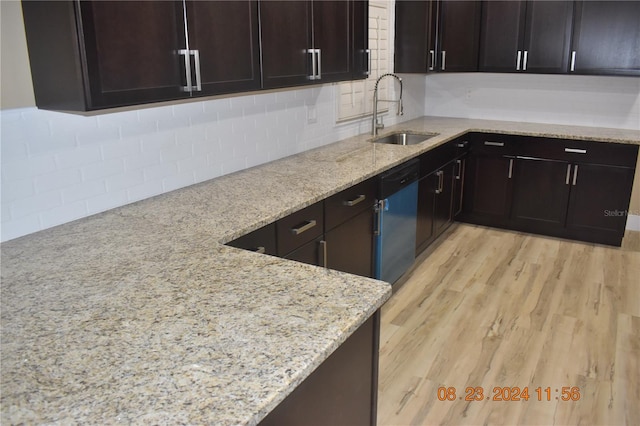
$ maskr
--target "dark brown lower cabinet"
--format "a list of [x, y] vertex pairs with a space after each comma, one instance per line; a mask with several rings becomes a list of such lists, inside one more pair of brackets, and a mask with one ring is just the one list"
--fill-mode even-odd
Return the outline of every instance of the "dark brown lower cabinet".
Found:
[[327, 267], [332, 269], [367, 277], [373, 277], [373, 207], [366, 210], [333, 229], [325, 232], [325, 241], [327, 252]]
[[325, 256], [324, 244], [326, 244], [322, 236], [305, 244], [286, 255], [283, 258], [303, 263], [319, 266], [325, 266], [326, 261], [324, 256]]
[[454, 218], [458, 216], [463, 211], [464, 187], [465, 176], [466, 170], [466, 165], [467, 157], [468, 156], [464, 155], [456, 160], [456, 171], [454, 177], [453, 185], [452, 210]]
[[487, 225], [499, 226], [505, 223], [509, 215], [511, 202], [513, 163], [514, 159], [504, 156], [471, 155], [468, 159], [466, 173], [466, 193], [463, 200], [464, 210], [463, 214], [464, 220]]
[[284, 426], [291, 425], [376, 425], [377, 402], [378, 358], [380, 321], [378, 310], [339, 347], [304, 381], [259, 424]]
[[418, 214], [416, 230], [416, 255], [421, 252], [439, 236], [440, 236], [453, 221], [453, 214], [452, 205], [454, 189], [453, 188], [455, 161], [451, 161], [444, 166], [420, 180], [418, 188]]
[[[584, 241], [620, 246], [624, 235], [638, 151], [637, 145], [500, 135], [496, 137], [486, 135], [473, 146], [467, 162], [463, 211], [458, 217], [461, 221]], [[487, 146], [497, 149], [508, 149], [508, 155], [490, 155], [486, 153]]]
[[567, 225], [568, 237], [577, 239], [620, 246], [625, 229], [635, 169], [627, 167], [618, 167], [605, 165], [583, 164], [574, 164], [571, 180], [571, 192], [569, 198], [567, 214]]
[[538, 229], [551, 231], [555, 229], [559, 231], [564, 228], [567, 211], [567, 203], [570, 187], [570, 177], [571, 167], [569, 163], [562, 161], [556, 161], [534, 158], [522, 159], [515, 160], [513, 169], [514, 183], [515, 188], [511, 210], [511, 219], [516, 227], [525, 227], [534, 231]]

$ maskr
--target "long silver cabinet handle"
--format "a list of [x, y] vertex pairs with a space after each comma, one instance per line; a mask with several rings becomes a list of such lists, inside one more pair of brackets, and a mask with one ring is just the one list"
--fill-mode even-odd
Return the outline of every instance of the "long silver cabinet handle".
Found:
[[181, 49], [177, 51], [179, 55], [184, 55], [184, 62], [186, 78], [186, 86], [182, 86], [182, 91], [187, 92], [191, 92], [193, 89], [191, 75], [191, 71], [190, 50], [185, 49]]
[[576, 55], [576, 51], [572, 51], [571, 58], [571, 60], [570, 71], [573, 72], [575, 71]]
[[298, 228], [292, 228], [291, 230], [292, 234], [297, 235], [298, 235], [316, 226], [317, 222], [316, 220], [309, 220], [302, 226]]
[[384, 206], [385, 200], [378, 200], [375, 205], [374, 208], [374, 213], [376, 214], [376, 218], [375, 223], [376, 223], [376, 227], [374, 230], [374, 235], [376, 236], [380, 235], [381, 232], [382, 212], [384, 210]]
[[319, 242], [320, 248], [320, 252], [319, 254], [321, 257], [319, 264], [325, 268], [327, 268], [327, 243], [324, 239]]
[[442, 193], [443, 187], [443, 173], [442, 171], [438, 171], [437, 170], [436, 175], [438, 178], [438, 186], [436, 190], [435, 191], [436, 194], [438, 194]]
[[517, 51], [517, 56], [516, 71], [519, 71], [520, 69], [521, 63], [521, 59], [522, 51], [520, 50]]
[[259, 246], [252, 250], [256, 253], [260, 254], [264, 254], [266, 251], [265, 247], [263, 246]]
[[577, 181], [578, 169], [578, 164], [574, 165], [574, 172], [572, 185], [575, 186], [576, 186]]
[[316, 75], [316, 71], [317, 65], [316, 60], [316, 49], [307, 49], [307, 53], [311, 54], [311, 59], [312, 63], [311, 68], [311, 75], [307, 77], [310, 80], [314, 80], [317, 78]]
[[371, 49], [366, 49], [365, 52], [366, 56], [367, 54], [368, 61], [367, 59], [368, 67], [368, 68], [366, 72], [364, 74], [368, 76], [371, 75], [372, 67], [372, 60]]
[[435, 68], [435, 52], [434, 50], [430, 50], [429, 52], [430, 56], [430, 63], [429, 70], [434, 70]]
[[484, 141], [484, 145], [487, 146], [493, 146], [502, 147], [506, 144], [504, 142], [500, 142]]
[[354, 206], [360, 203], [366, 199], [366, 196], [363, 194], [359, 195], [355, 198], [356, 199], [344, 201], [343, 204], [350, 207]]
[[316, 50], [317, 60], [317, 68], [316, 79], [319, 80], [321, 79], [321, 49], [314, 49]]
[[587, 153], [587, 150], [585, 149], [565, 148], [564, 147], [564, 151], [568, 153], [572, 153], [585, 154]]
[[571, 172], [571, 164], [567, 164], [567, 170], [565, 182], [566, 185], [569, 185]]
[[441, 71], [442, 70], [444, 71], [446, 68], [446, 51], [443, 50], [441, 53], [442, 57]]
[[456, 180], [460, 180], [461, 179], [462, 169], [462, 160], [458, 159], [457, 161], [456, 159], [456, 163], [458, 167], [458, 171], [455, 177]]
[[523, 60], [523, 71], [526, 71], [527, 69], [528, 55], [528, 51], [526, 50], [524, 51]]
[[196, 86], [195, 90], [198, 91], [202, 91], [201, 73], [200, 66], [200, 59], [199, 50], [195, 49], [197, 50], [191, 50], [190, 53], [194, 56], [195, 64], [195, 68]]
[[515, 159], [511, 158], [509, 163], [508, 178], [511, 179], [513, 174], [513, 166], [514, 160]]

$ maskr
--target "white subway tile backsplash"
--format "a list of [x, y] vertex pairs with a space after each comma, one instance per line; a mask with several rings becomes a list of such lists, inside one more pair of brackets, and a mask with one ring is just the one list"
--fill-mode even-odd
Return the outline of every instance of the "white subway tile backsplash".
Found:
[[3, 185], [1, 195], [1, 204], [8, 207], [13, 201], [24, 198], [30, 197], [36, 193], [34, 183], [34, 179], [30, 178], [13, 180], [10, 185]]
[[40, 213], [41, 222], [43, 227], [52, 227], [58, 225], [87, 216], [89, 212], [87, 208], [86, 201], [82, 200], [67, 204], [66, 204], [46, 210]]
[[38, 176], [34, 178], [35, 188], [37, 193], [41, 193], [73, 186], [81, 182], [82, 178], [80, 170], [75, 168], [73, 169], [69, 169], [59, 170]]
[[[1, 172], [3, 189], [14, 181], [28, 178], [32, 178], [47, 173], [55, 171], [57, 166], [53, 155], [41, 155], [32, 157], [25, 159], [7, 161], [3, 156]], [[2, 144], [11, 143], [11, 141], [2, 137]]]
[[10, 204], [12, 218], [17, 219], [36, 214], [38, 214], [61, 205], [62, 205], [62, 197], [60, 191], [52, 191], [44, 193], [36, 194], [30, 197], [16, 200]]
[[126, 189], [118, 191], [114, 191], [86, 199], [86, 203], [88, 214], [93, 214], [98, 213], [127, 204], [129, 201]]
[[98, 145], [90, 145], [68, 150], [64, 150], [54, 155], [58, 169], [75, 168], [99, 162], [102, 158], [101, 147]]
[[81, 200], [85, 200], [106, 193], [106, 185], [104, 181], [92, 181], [88, 182], [82, 182], [66, 189], [62, 190], [62, 197], [65, 203], [72, 203]]
[[105, 178], [109, 176], [119, 175], [124, 173], [124, 160], [120, 158], [106, 160], [97, 164], [81, 168], [82, 179], [85, 181], [90, 181]]
[[[367, 118], [336, 124], [336, 88], [333, 84], [263, 93], [242, 95], [85, 116], [26, 108], [1, 111], [2, 241], [175, 189], [370, 131], [370, 122]], [[596, 125], [610, 127], [639, 128], [640, 105], [637, 79], [582, 77], [487, 75], [471, 74], [416, 76], [403, 74], [405, 115], [399, 118], [390, 113], [385, 116], [386, 125], [428, 114]], [[307, 107], [315, 108], [316, 123], [307, 123]]]

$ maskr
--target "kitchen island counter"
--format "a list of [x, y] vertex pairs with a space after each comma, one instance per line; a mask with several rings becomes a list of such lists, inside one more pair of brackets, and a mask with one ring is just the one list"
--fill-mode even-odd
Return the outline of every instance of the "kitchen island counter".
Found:
[[1, 365], [1, 423], [144, 423], [255, 424], [272, 410], [390, 297], [391, 287], [386, 283], [228, 247], [222, 244], [366, 179], [470, 131], [479, 131], [640, 144], [639, 131], [493, 121], [426, 117], [399, 124], [381, 133], [403, 130], [440, 134], [415, 146], [372, 144], [369, 135], [362, 135], [3, 243], [1, 303], [2, 332]]

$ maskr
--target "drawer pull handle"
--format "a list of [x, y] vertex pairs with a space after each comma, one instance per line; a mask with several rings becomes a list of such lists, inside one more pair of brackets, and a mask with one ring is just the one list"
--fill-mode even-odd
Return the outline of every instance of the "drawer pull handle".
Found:
[[292, 228], [291, 230], [292, 234], [297, 235], [298, 235], [316, 226], [317, 223], [316, 220], [308, 220], [304, 225], [299, 227], [300, 228]]
[[259, 246], [253, 249], [254, 252], [260, 254], [265, 254], [266, 252], [266, 250], [264, 246]]
[[459, 143], [458, 144], [457, 142], [456, 147], [460, 148], [464, 148], [468, 145], [468, 141], [464, 141]]
[[484, 141], [484, 145], [487, 146], [493, 146], [502, 147], [505, 145], [504, 142], [500, 142]]
[[364, 195], [358, 195], [356, 199], [344, 201], [343, 204], [350, 207], [354, 206], [360, 203], [366, 199], [366, 196]]
[[585, 149], [565, 148], [564, 151], [568, 153], [572, 153], [585, 154], [587, 153], [587, 150]]

